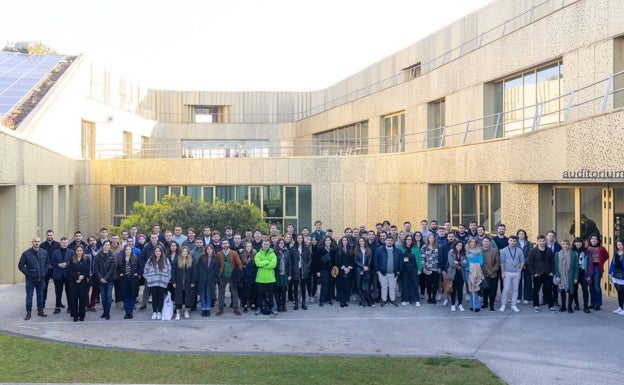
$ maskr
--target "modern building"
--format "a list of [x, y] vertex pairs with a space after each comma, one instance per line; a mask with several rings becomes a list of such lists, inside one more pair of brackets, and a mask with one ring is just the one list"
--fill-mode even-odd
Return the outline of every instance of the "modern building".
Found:
[[[22, 280], [15, 264], [32, 237], [52, 228], [59, 234], [71, 234], [77, 229], [92, 233], [104, 225], [117, 224], [130, 213], [134, 201], [152, 203], [168, 193], [183, 194], [209, 201], [219, 198], [248, 201], [262, 207], [268, 221], [300, 227], [319, 219], [335, 229], [385, 220], [419, 222], [422, 218], [450, 219], [453, 226], [475, 220], [492, 232], [501, 221], [512, 231], [525, 228], [531, 238], [554, 228], [560, 240], [581, 234], [582, 226], [570, 227], [584, 216], [595, 221], [610, 252], [624, 222], [624, 1], [614, 0], [498, 0], [328, 88], [304, 92], [213, 92], [146, 89], [121, 79], [89, 62], [84, 56], [56, 60], [66, 67], [29, 111], [15, 114], [29, 94], [4, 103], [6, 83], [0, 83], [0, 103], [4, 126], [0, 128], [0, 212], [0, 282], [10, 283]], [[3, 62], [16, 59], [15, 54], [0, 55], [0, 81], [7, 70]], [[614, 291], [604, 279], [606, 292]]]

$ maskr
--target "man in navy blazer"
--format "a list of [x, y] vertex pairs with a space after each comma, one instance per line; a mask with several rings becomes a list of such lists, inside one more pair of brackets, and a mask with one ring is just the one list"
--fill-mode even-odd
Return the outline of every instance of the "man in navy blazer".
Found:
[[385, 244], [377, 248], [374, 255], [374, 264], [381, 286], [381, 306], [384, 306], [387, 302], [389, 293], [390, 303], [396, 306], [398, 306], [395, 300], [397, 283], [398, 277], [402, 268], [402, 260], [400, 251], [394, 246], [394, 238], [390, 236], [387, 236], [384, 242]]

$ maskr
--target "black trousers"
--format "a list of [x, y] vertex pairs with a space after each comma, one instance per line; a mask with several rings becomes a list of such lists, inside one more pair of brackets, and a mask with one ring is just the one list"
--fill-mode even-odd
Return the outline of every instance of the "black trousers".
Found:
[[258, 292], [258, 299], [257, 306], [261, 307], [265, 299], [269, 302], [269, 306], [272, 310], [275, 307], [274, 302], [274, 291], [275, 283], [256, 283]]
[[543, 285], [543, 291], [544, 301], [548, 304], [549, 308], [554, 306], [554, 301], [552, 295], [552, 289], [553, 277], [547, 274], [543, 274], [541, 275], [533, 276], [533, 306], [539, 306], [539, 295], [540, 291]]
[[427, 275], [426, 276], [426, 282], [428, 298], [431, 299], [435, 299], [438, 289], [440, 278], [439, 279], [440, 273], [436, 272], [432, 272], [431, 274]]
[[154, 286], [149, 288], [151, 296], [152, 296], [152, 304], [153, 312], [162, 312], [164, 301], [164, 296], [167, 288], [163, 288], [159, 286]]
[[579, 306], [579, 299], [578, 295], [579, 291], [579, 284], [581, 288], [584, 308], [587, 308], [589, 305], [589, 293], [588, 284], [586, 278], [586, 271], [579, 269], [578, 280], [575, 290], [573, 294], [573, 300], [576, 306]]
[[299, 280], [294, 280], [292, 281], [293, 287], [293, 297], [295, 304], [299, 304], [298, 297], [299, 286], [301, 290], [301, 304], [305, 304], [307, 285], [307, 281], [309, 281], [309, 277], [305, 279]]
[[79, 283], [77, 283], [73, 280], [69, 280], [69, 297], [68, 304], [70, 311], [71, 317], [78, 317], [83, 318], [85, 317], [86, 295], [86, 279], [84, 279]]
[[499, 277], [498, 276], [494, 278], [487, 277], [488, 285], [488, 289], [483, 290], [483, 307], [494, 307], [494, 304], [498, 288]]
[[67, 298], [69, 298], [69, 287], [68, 280], [63, 277], [59, 279], [54, 279], [56, 302], [55, 306], [56, 308], [60, 308], [62, 304], [62, 300], [63, 288], [65, 288], [66, 299]]

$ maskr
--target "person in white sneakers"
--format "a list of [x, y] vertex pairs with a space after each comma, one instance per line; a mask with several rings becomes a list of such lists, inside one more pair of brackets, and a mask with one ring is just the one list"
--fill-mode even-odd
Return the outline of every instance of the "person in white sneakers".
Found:
[[616, 247], [617, 249], [612, 260], [609, 270], [609, 275], [611, 280], [615, 287], [618, 294], [618, 308], [613, 312], [617, 314], [624, 316], [624, 243], [622, 239], [618, 239], [616, 242]]
[[[501, 277], [503, 278], [503, 290], [501, 296], [501, 306], [499, 309], [500, 313], [505, 311], [510, 288], [513, 290], [511, 299], [517, 298], [520, 279], [522, 270], [525, 262], [523, 250], [517, 247], [518, 237], [516, 236], [510, 236], [508, 240], [508, 246], [504, 248], [500, 251]], [[512, 303], [511, 307], [514, 312], [520, 312], [514, 300]]]
[[455, 241], [452, 245], [450, 250], [447, 255], [448, 261], [446, 279], [452, 281], [453, 288], [451, 294], [451, 311], [455, 311], [458, 309], [463, 312], [465, 310], [462, 304], [462, 299], [464, 283], [463, 270], [467, 262], [464, 245], [461, 241]]

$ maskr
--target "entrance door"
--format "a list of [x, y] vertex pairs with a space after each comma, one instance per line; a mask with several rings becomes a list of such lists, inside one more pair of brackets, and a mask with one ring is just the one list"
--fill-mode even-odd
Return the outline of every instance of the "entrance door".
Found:
[[[554, 190], [554, 209], [555, 228], [557, 232], [559, 242], [567, 238], [580, 237], [587, 239], [592, 233], [599, 233], [602, 245], [608, 250], [611, 259], [615, 250], [615, 242], [618, 237], [624, 238], [624, 187], [614, 187], [609, 185], [580, 187], [570, 186], [557, 186]], [[608, 267], [612, 259], [605, 265], [605, 271], [602, 281], [604, 294], [613, 297], [617, 295], [615, 288], [608, 279]]]

